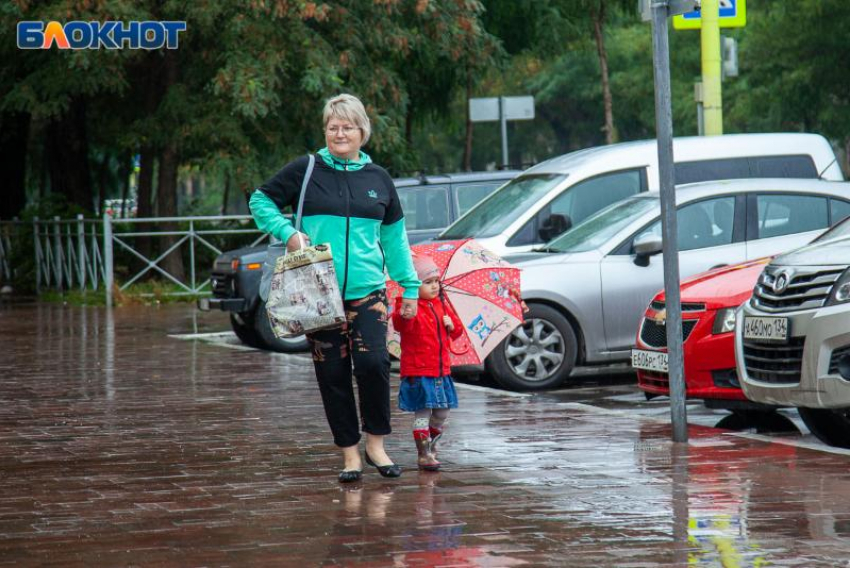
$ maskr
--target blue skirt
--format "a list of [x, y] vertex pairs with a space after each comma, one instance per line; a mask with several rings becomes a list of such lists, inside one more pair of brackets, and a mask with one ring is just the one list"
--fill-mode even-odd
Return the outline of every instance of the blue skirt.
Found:
[[436, 408], [441, 409], [458, 408], [458, 401], [453, 381], [449, 375], [442, 377], [402, 377], [399, 392], [399, 408], [404, 411], [414, 412], [419, 410]]

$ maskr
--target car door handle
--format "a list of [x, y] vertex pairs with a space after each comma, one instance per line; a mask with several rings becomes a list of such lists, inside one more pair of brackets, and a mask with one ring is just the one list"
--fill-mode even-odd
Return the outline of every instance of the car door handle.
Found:
[[728, 264], [720, 263], [722, 264], [718, 264], [710, 268], [709, 270], [713, 270], [724, 267], [729, 266]]

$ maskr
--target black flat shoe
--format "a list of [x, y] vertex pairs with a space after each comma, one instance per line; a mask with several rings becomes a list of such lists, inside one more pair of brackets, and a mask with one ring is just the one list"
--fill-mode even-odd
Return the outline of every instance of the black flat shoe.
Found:
[[360, 481], [362, 477], [362, 470], [344, 470], [339, 473], [338, 479], [340, 483], [350, 483]]
[[365, 453], [365, 458], [367, 464], [376, 468], [380, 475], [386, 478], [396, 478], [401, 476], [402, 472], [401, 467], [396, 464], [392, 464], [381, 466], [377, 465], [370, 457], [368, 453]]

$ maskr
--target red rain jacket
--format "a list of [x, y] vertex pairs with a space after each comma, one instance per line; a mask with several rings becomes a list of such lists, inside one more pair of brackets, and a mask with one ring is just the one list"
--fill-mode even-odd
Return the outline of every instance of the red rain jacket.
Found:
[[[459, 338], [463, 333], [463, 325], [452, 308], [438, 297], [430, 300], [419, 298], [416, 318], [409, 319], [401, 318], [400, 311], [402, 298], [398, 298], [392, 315], [394, 328], [401, 334], [401, 377], [414, 376], [438, 377], [449, 375], [451, 367], [449, 345], [451, 340]], [[443, 315], [448, 315], [455, 327], [450, 334], [443, 322]]]

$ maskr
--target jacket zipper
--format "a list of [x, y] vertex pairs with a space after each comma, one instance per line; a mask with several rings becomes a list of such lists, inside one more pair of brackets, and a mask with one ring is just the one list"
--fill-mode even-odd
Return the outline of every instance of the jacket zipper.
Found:
[[381, 254], [382, 258], [382, 271], [386, 272], [386, 265], [385, 254], [381, 243], [379, 239], [378, 243], [379, 250]]
[[437, 327], [437, 333], [439, 345], [439, 375], [441, 379], [443, 376], [443, 360], [442, 353], [443, 347], [440, 321], [432, 304], [429, 302], [428, 304], [433, 314], [436, 321]]
[[[345, 183], [345, 213], [346, 223], [345, 246], [344, 278], [342, 290], [342, 298], [344, 301], [346, 297], [349, 263], [349, 249], [350, 227], [350, 192], [348, 186], [348, 181], [344, 175]], [[347, 172], [347, 164], [343, 167], [345, 167]]]

